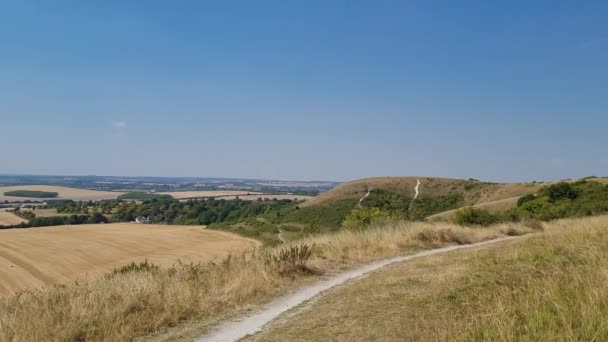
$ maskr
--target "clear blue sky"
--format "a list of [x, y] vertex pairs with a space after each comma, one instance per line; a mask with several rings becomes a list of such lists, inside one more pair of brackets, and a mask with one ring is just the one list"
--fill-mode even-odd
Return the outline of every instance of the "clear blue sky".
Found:
[[366, 176], [420, 175], [474, 178], [499, 181], [556, 179], [608, 174], [608, 1], [506, 1], [499, 5], [492, 1], [44, 1], [0, 1], [0, 173], [242, 177], [249, 178], [347, 180]]

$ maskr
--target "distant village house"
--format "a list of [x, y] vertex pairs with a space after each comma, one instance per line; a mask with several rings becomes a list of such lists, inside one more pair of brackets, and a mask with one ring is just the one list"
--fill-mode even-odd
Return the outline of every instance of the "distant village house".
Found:
[[141, 224], [146, 223], [150, 222], [149, 221], [149, 217], [141, 216], [139, 216], [135, 218], [135, 223]]

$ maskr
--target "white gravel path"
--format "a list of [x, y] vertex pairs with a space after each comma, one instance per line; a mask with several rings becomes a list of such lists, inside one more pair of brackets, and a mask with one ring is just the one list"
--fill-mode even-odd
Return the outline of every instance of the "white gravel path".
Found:
[[444, 253], [456, 250], [471, 248], [517, 238], [515, 237], [505, 237], [467, 245], [459, 245], [423, 251], [412, 255], [400, 256], [373, 262], [352, 270], [329, 277], [313, 285], [301, 289], [292, 294], [278, 298], [265, 306], [256, 313], [231, 321], [226, 322], [209, 333], [198, 338], [194, 341], [201, 342], [223, 342], [236, 341], [248, 335], [254, 334], [261, 331], [265, 325], [271, 322], [281, 314], [309, 300], [325, 291], [354, 279], [360, 278], [387, 265], [436, 254]]

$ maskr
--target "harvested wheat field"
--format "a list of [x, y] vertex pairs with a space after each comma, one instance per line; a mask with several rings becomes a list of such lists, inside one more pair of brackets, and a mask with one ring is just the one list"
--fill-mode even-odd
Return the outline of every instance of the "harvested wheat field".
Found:
[[97, 201], [107, 199], [115, 199], [120, 195], [124, 193], [120, 192], [98, 191], [57, 186], [37, 185], [23, 185], [21, 186], [16, 186], [0, 187], [0, 201], [8, 200], [9, 201], [13, 201], [34, 200], [39, 201], [48, 199], [42, 198], [16, 197], [17, 196], [5, 196], [4, 192], [20, 190], [54, 192], [58, 192], [58, 197], [52, 199], [70, 199], [78, 201], [90, 201], [88, 200]]
[[10, 212], [0, 210], [0, 226], [6, 226], [15, 225], [24, 222], [28, 221]]
[[138, 262], [146, 259], [155, 264], [168, 267], [180, 260], [184, 262], [208, 261], [258, 246], [259, 242], [228, 233], [208, 230], [200, 226], [143, 225], [120, 223], [116, 224], [64, 226], [5, 230], [0, 231], [0, 296], [5, 296], [22, 290], [42, 287], [46, 285], [66, 283], [76, 279], [84, 279], [98, 276], [135, 261]]
[[157, 194], [166, 194], [170, 195], [175, 199], [205, 198], [214, 197], [238, 196], [245, 195], [249, 195], [262, 194], [258, 192], [249, 191], [233, 190], [210, 190], [208, 191], [184, 191], [162, 192], [157, 192]]

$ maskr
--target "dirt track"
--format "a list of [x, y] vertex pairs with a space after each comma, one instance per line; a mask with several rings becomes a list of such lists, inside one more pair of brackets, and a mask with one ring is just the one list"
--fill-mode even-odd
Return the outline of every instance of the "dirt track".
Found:
[[355, 279], [365, 276], [374, 271], [391, 264], [436, 254], [448, 252], [455, 250], [475, 247], [512, 239], [517, 237], [506, 237], [467, 245], [461, 245], [451, 246], [430, 250], [424, 251], [411, 255], [401, 256], [369, 263], [351, 271], [345, 272], [331, 277], [316, 284], [303, 288], [292, 294], [276, 299], [257, 312], [249, 316], [225, 323], [215, 329], [208, 334], [200, 337], [194, 341], [201, 342], [215, 342], [236, 341], [246, 336], [254, 334], [261, 331], [265, 325], [269, 323], [283, 313], [309, 300], [325, 291]]

